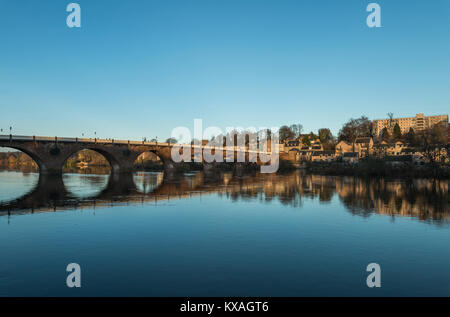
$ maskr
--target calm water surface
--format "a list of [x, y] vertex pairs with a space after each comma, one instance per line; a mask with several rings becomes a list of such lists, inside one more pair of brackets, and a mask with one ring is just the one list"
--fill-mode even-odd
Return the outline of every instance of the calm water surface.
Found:
[[[166, 177], [161, 173], [138, 173], [131, 175], [64, 174], [62, 178], [40, 178], [38, 174], [6, 171], [0, 173], [0, 296], [282, 296], [450, 296], [450, 201], [448, 182], [384, 180], [361, 180], [349, 177], [327, 177], [302, 174], [235, 176], [229, 173], [191, 173], [176, 177]], [[73, 262], [80, 263], [82, 272], [82, 288], [69, 290], [66, 285], [66, 265]], [[380, 263], [382, 271], [382, 288], [370, 289], [366, 286], [366, 265], [372, 262]]]

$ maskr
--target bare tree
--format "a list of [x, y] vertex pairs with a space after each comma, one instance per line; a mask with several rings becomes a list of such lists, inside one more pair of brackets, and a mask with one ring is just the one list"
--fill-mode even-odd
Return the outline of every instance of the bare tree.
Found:
[[344, 140], [351, 143], [355, 142], [357, 137], [370, 137], [372, 133], [372, 125], [370, 120], [367, 117], [363, 116], [356, 119], [351, 119], [346, 123], [343, 126], [339, 132], [338, 139], [339, 141]]
[[293, 124], [290, 126], [290, 130], [294, 133], [294, 138], [298, 138], [302, 133], [303, 132], [303, 128], [302, 124]]
[[420, 132], [418, 137], [419, 141], [419, 149], [423, 156], [430, 162], [436, 177], [438, 173], [439, 165], [444, 162], [447, 151], [448, 137], [447, 133], [448, 129], [445, 125], [437, 124], [432, 127]]
[[390, 134], [392, 132], [392, 128], [393, 118], [394, 114], [392, 112], [388, 112], [390, 113], [387, 113], [387, 115], [389, 119], [389, 130]]

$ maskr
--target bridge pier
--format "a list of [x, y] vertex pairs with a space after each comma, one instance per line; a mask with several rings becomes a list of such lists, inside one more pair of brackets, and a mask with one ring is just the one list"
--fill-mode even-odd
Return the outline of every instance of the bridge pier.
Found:
[[42, 161], [37, 163], [39, 167], [39, 173], [43, 175], [54, 176], [62, 175], [62, 169], [64, 162], [63, 160], [57, 158], [53, 158], [45, 161], [46, 162]]
[[163, 165], [164, 167], [164, 171], [168, 173], [172, 173], [175, 172], [176, 168], [175, 163], [171, 161], [165, 161]]
[[54, 174], [40, 174], [38, 183], [37, 187], [37, 191], [35, 194], [35, 199], [42, 200], [58, 202], [62, 201], [69, 195], [64, 185], [63, 179], [61, 174]]
[[243, 162], [236, 162], [238, 163], [234, 163], [234, 167], [233, 169], [235, 174], [240, 175], [244, 174], [246, 172], [258, 170], [258, 166], [257, 163]]
[[218, 163], [214, 162], [210, 163], [206, 162], [203, 162], [203, 171], [206, 173], [212, 173], [217, 171], [218, 167]]
[[242, 163], [238, 162], [234, 164], [234, 169], [233, 169], [235, 173], [239, 175], [244, 173], [245, 171], [245, 163]]
[[187, 167], [186, 166], [190, 163], [179, 162], [181, 163], [176, 163], [169, 159], [165, 159], [167, 160], [164, 160], [164, 171], [166, 175], [169, 175], [174, 174], [178, 172], [181, 172], [186, 171]]
[[132, 193], [136, 192], [136, 186], [133, 179], [133, 172], [111, 173], [108, 183], [107, 188], [99, 195], [115, 197], [114, 196], [128, 195]]

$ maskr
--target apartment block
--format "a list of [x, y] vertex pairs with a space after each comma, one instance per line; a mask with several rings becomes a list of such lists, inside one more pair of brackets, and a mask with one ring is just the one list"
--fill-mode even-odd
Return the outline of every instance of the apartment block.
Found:
[[394, 126], [398, 123], [400, 127], [402, 133], [407, 133], [412, 127], [416, 131], [424, 130], [425, 129], [431, 127], [436, 124], [442, 122], [448, 123], [448, 115], [426, 116], [422, 113], [415, 115], [415, 117], [401, 118], [374, 120], [372, 121], [373, 133], [375, 136], [379, 136], [384, 128], [387, 128], [392, 134]]

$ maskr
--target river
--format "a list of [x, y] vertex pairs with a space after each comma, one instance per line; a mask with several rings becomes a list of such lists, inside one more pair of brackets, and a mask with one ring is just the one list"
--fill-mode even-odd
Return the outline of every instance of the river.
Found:
[[[377, 179], [309, 175], [299, 172], [282, 175], [215, 173], [192, 172], [177, 176], [168, 176], [155, 172], [137, 172], [132, 175], [116, 175], [89, 173], [68, 173], [60, 177], [41, 177], [36, 173], [23, 173], [19, 171], [0, 171], [0, 296], [450, 296], [450, 203], [449, 181]], [[81, 268], [82, 288], [67, 288], [66, 283], [66, 265], [77, 262]], [[381, 288], [369, 288], [366, 284], [368, 263], [379, 263], [381, 270]]]

